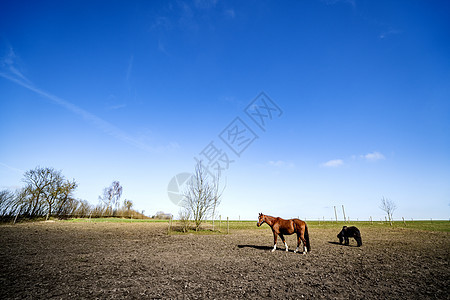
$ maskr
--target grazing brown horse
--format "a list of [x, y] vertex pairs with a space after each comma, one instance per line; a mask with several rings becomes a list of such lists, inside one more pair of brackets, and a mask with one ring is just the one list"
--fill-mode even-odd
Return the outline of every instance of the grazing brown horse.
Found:
[[303, 241], [303, 254], [305, 254], [311, 250], [310, 246], [308, 230], [307, 226], [305, 222], [299, 219], [292, 219], [286, 220], [278, 217], [274, 217], [266, 215], [259, 213], [259, 219], [257, 225], [259, 228], [263, 223], [267, 223], [271, 227], [274, 237], [274, 247], [272, 252], [276, 250], [277, 238], [278, 234], [280, 236], [286, 248], [286, 251], [288, 251], [288, 246], [285, 240], [284, 235], [290, 235], [297, 232], [297, 239], [298, 241], [296, 250], [293, 252], [295, 253], [299, 250], [300, 242]]

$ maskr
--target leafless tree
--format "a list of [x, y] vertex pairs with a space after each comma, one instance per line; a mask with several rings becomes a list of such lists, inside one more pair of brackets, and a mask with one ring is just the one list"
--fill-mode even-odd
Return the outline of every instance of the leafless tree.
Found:
[[387, 213], [387, 216], [390, 224], [392, 227], [392, 224], [393, 218], [392, 218], [394, 210], [397, 208], [396, 204], [390, 199], [383, 197], [382, 196], [380, 207], [383, 211]]
[[53, 171], [47, 174], [47, 179], [48, 184], [44, 190], [43, 198], [45, 202], [47, 213], [46, 220], [51, 216], [53, 212], [53, 208], [54, 208], [58, 200], [60, 194], [63, 190], [64, 178], [59, 171]]
[[194, 174], [191, 177], [183, 194], [182, 206], [188, 211], [194, 222], [196, 231], [198, 230], [202, 222], [209, 216], [214, 214], [216, 207], [220, 204], [220, 200], [223, 190], [219, 191], [219, 182], [220, 180], [219, 176], [211, 176], [200, 161], [196, 165]]
[[78, 185], [73, 179], [73, 181], [65, 180], [58, 188], [58, 194], [56, 206], [56, 211], [58, 216], [62, 216], [66, 217], [75, 213], [80, 202], [80, 201], [74, 199], [72, 194]]
[[118, 206], [122, 192], [123, 189], [119, 182], [120, 181], [113, 181], [111, 185], [103, 190], [103, 195], [99, 196], [99, 200], [101, 200], [104, 204], [105, 202], [107, 213], [108, 211], [110, 215], [113, 215], [112, 210], [112, 209], [114, 205]]
[[[53, 215], [61, 216], [61, 209], [67, 201], [71, 200], [72, 204], [76, 202], [71, 196], [77, 185], [75, 181], [67, 181], [61, 173], [52, 168], [35, 167], [37, 168], [25, 172], [23, 181], [26, 185], [12, 193], [4, 194], [5, 202], [0, 198], [0, 212], [3, 216], [7, 212], [10, 218], [12, 215], [24, 217], [41, 217], [46, 215], [48, 218]], [[3, 207], [6, 202], [8, 200], [8, 207]]]
[[182, 208], [181, 210], [180, 208], [178, 219], [181, 224], [182, 230], [185, 234], [187, 232], [190, 226], [190, 212], [188, 209], [184, 208]]
[[23, 180], [26, 185], [25, 188], [28, 194], [26, 201], [28, 205], [28, 209], [27, 212], [30, 217], [34, 217], [40, 215], [42, 212], [43, 207], [48, 199], [49, 187], [61, 176], [59, 171], [57, 171], [52, 168], [44, 168], [39, 167], [28, 171], [24, 174], [24, 178]]
[[77, 207], [74, 213], [74, 215], [78, 216], [79, 217], [86, 217], [90, 215], [92, 215], [93, 209], [92, 205], [87, 201], [85, 200], [79, 200], [78, 203]]
[[13, 192], [9, 190], [4, 190], [0, 191], [0, 218], [5, 217], [9, 217], [13, 215], [14, 213], [15, 196]]
[[130, 216], [130, 211], [133, 206], [133, 202], [130, 200], [125, 199], [124, 202], [124, 206], [127, 210], [127, 214], [129, 218], [131, 215]]

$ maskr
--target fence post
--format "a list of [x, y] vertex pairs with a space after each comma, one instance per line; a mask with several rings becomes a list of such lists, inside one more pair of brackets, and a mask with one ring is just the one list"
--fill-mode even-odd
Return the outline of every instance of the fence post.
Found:
[[16, 215], [13, 222], [13, 226], [15, 224], [17, 219], [20, 212], [20, 210]]
[[342, 205], [342, 209], [344, 218], [344, 223], [346, 219], [346, 217], [344, 207], [344, 205]]
[[[338, 222], [336, 208], [336, 206], [332, 206], [334, 207], [334, 211], [335, 215], [336, 223]], [[345, 220], [344, 219], [344, 221], [345, 221]]]
[[404, 225], [406, 226], [406, 223], [404, 217], [402, 217]]
[[171, 230], [172, 220], [173, 217], [171, 215], [169, 222], [168, 230], [168, 234], [169, 234]]
[[219, 215], [219, 233], [221, 230], [221, 215]]
[[229, 217], [227, 217], [227, 234], [229, 234]]

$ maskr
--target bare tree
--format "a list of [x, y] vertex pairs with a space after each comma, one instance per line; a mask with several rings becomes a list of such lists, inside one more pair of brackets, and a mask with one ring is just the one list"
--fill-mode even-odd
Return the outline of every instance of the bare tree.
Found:
[[[60, 171], [50, 168], [37, 167], [24, 173], [24, 180], [25, 186], [17, 190], [12, 197], [9, 197], [8, 211], [10, 216], [13, 215], [24, 217], [41, 217], [46, 215], [47, 219], [51, 216], [57, 214], [59, 217], [61, 208], [69, 199], [74, 200], [71, 195], [77, 186], [75, 181], [67, 181]], [[2, 208], [0, 204], [0, 209]]]
[[88, 201], [84, 200], [79, 200], [75, 212], [74, 210], [74, 215], [78, 216], [79, 217], [86, 217], [93, 214], [93, 207]]
[[53, 208], [54, 208], [58, 200], [59, 196], [62, 191], [62, 187], [64, 183], [64, 177], [62, 176], [60, 171], [53, 171], [47, 174], [47, 180], [49, 184], [45, 187], [43, 196], [46, 206], [47, 210], [47, 214], [46, 218], [47, 220], [51, 216], [53, 212]]
[[180, 208], [178, 219], [181, 224], [182, 228], [182, 230], [185, 234], [188, 230], [190, 225], [190, 212], [188, 209], [184, 208], [182, 208], [181, 210]]
[[56, 206], [56, 212], [59, 217], [66, 217], [75, 213], [80, 202], [74, 199], [72, 194], [78, 185], [75, 180], [71, 181], [67, 180], [62, 183], [58, 188], [58, 196]]
[[384, 197], [383, 196], [381, 200], [380, 209], [381, 209], [387, 213], [387, 216], [390, 223], [390, 226], [392, 226], [392, 222], [393, 220], [392, 215], [393, 217], [393, 212], [397, 207], [395, 203], [390, 199]]
[[103, 195], [99, 196], [99, 200], [101, 200], [104, 204], [105, 202], [107, 213], [108, 211], [110, 215], [113, 215], [112, 210], [112, 209], [114, 205], [118, 206], [122, 192], [123, 189], [119, 182], [120, 181], [113, 181], [110, 187], [105, 188], [103, 191]]
[[10, 217], [14, 214], [15, 210], [14, 211], [15, 201], [15, 196], [13, 192], [9, 190], [4, 190], [0, 191], [0, 218], [5, 217]]
[[130, 211], [133, 206], [133, 202], [130, 200], [125, 199], [124, 202], [124, 206], [127, 210], [127, 214], [129, 218], [131, 215], [130, 216]]
[[191, 177], [183, 194], [183, 199], [182, 206], [188, 211], [194, 222], [196, 231], [198, 231], [201, 224], [209, 215], [214, 214], [216, 207], [220, 204], [220, 200], [223, 190], [219, 192], [219, 175], [210, 177], [210, 176], [200, 161], [196, 165], [194, 174]]
[[27, 171], [24, 175], [25, 189], [28, 194], [27, 200], [28, 204], [28, 209], [27, 213], [30, 217], [34, 217], [42, 214], [43, 207], [48, 199], [49, 186], [51, 185], [61, 176], [60, 173], [52, 168], [44, 168], [38, 167], [33, 170]]

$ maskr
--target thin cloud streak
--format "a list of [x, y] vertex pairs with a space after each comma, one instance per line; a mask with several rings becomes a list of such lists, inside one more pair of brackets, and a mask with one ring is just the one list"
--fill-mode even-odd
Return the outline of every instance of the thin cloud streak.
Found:
[[372, 161], [383, 160], [385, 159], [385, 157], [382, 153], [378, 152], [374, 151], [376, 152], [369, 153], [365, 155], [361, 155], [361, 157], [368, 161]]
[[320, 165], [323, 167], [339, 167], [343, 165], [344, 163], [342, 159], [333, 159], [335, 160], [330, 160]]
[[0, 76], [29, 90], [41, 96], [50, 100], [56, 104], [80, 116], [87, 121], [105, 133], [117, 139], [127, 143], [142, 150], [152, 152], [157, 152], [158, 150], [143, 143], [135, 139], [127, 134], [123, 131], [112, 124], [63, 99], [46, 92], [36, 87], [30, 83], [23, 75], [17, 77], [25, 78], [25, 82], [2, 72], [0, 72]]
[[267, 165], [278, 168], [293, 168], [295, 165], [293, 163], [280, 160], [276, 160], [278, 161], [269, 161], [267, 164]]
[[25, 172], [25, 171], [15, 167], [10, 166], [4, 163], [0, 162], [0, 166], [4, 167], [12, 171], [20, 174], [24, 174]]

